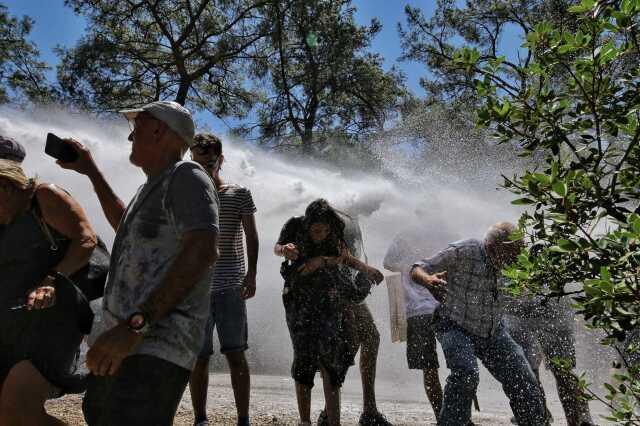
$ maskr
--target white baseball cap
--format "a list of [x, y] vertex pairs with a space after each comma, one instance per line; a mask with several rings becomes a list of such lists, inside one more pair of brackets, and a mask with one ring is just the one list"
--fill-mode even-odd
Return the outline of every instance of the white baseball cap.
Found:
[[165, 123], [190, 147], [194, 145], [195, 126], [191, 114], [188, 109], [176, 102], [170, 101], [156, 101], [135, 109], [130, 109], [119, 111], [129, 120], [134, 120], [137, 115], [141, 112], [148, 112], [155, 118]]

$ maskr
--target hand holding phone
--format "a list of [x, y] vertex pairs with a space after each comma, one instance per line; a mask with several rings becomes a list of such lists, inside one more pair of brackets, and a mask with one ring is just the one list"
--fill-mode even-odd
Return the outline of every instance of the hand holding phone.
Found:
[[71, 163], [77, 160], [79, 155], [76, 149], [59, 137], [52, 133], [48, 133], [47, 136], [45, 148], [45, 153], [61, 162], [66, 163]]

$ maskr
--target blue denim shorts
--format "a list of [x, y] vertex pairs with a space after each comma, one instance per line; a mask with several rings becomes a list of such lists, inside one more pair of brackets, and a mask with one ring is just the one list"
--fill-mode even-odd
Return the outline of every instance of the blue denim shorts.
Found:
[[220, 353], [242, 352], [248, 349], [248, 331], [246, 302], [240, 295], [241, 287], [235, 287], [212, 293], [211, 298], [211, 309], [209, 318], [206, 325], [204, 341], [199, 357], [202, 358], [209, 358], [213, 353], [213, 330], [216, 329], [220, 346]]

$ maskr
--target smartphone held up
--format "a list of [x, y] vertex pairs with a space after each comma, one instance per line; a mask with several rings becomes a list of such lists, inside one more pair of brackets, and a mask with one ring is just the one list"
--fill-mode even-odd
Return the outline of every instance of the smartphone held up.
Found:
[[64, 163], [68, 163], [73, 162], [77, 160], [79, 155], [77, 151], [69, 144], [59, 137], [52, 133], [48, 133], [47, 136], [45, 148], [45, 153], [54, 158]]

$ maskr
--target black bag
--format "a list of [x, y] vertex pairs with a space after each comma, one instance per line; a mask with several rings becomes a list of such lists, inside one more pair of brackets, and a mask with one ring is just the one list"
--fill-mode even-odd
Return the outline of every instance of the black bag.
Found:
[[101, 298], [104, 294], [104, 290], [110, 263], [110, 254], [103, 240], [98, 236], [96, 246], [91, 256], [87, 265], [72, 275], [70, 278], [83, 293], [88, 300], [91, 301]]
[[[96, 246], [87, 264], [69, 277], [82, 292], [88, 301], [93, 301], [103, 296], [110, 263], [110, 254], [103, 240], [98, 235]], [[54, 238], [49, 227], [39, 214], [36, 216], [40, 223], [42, 230], [49, 242], [52, 250], [59, 250], [58, 244]]]
[[349, 280], [343, 288], [343, 296], [352, 304], [359, 304], [364, 301], [366, 297], [370, 294], [374, 282], [368, 278], [367, 274], [359, 271], [353, 280]]

